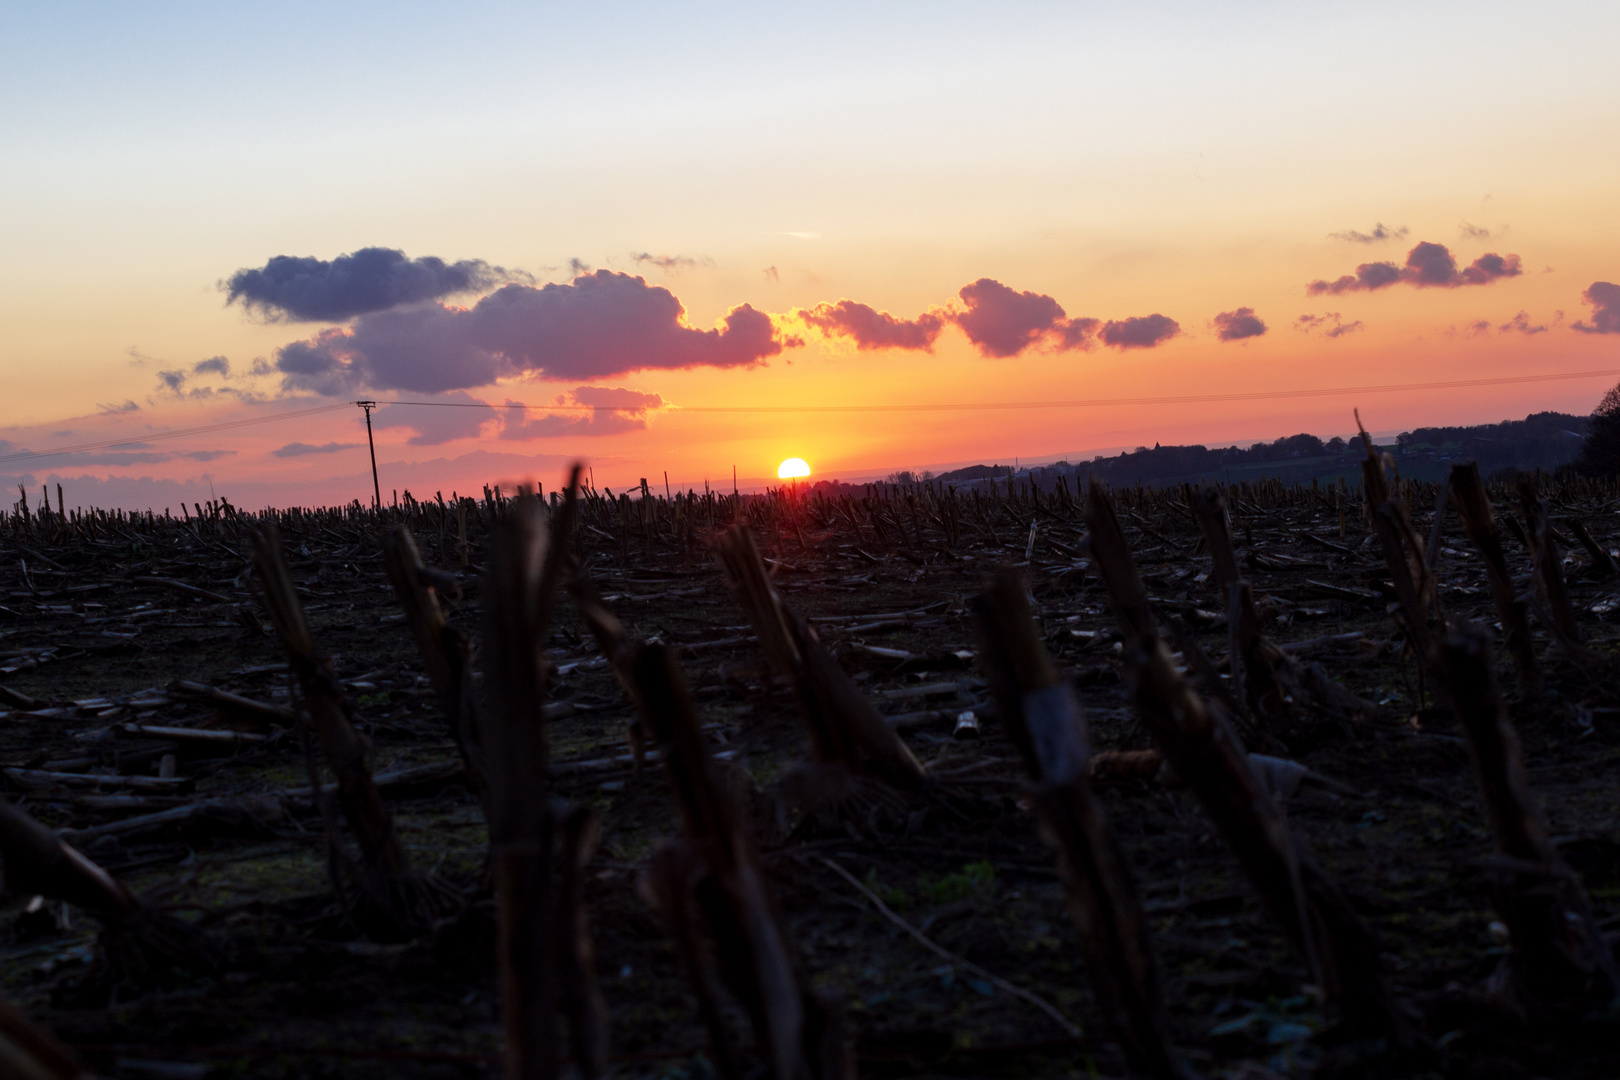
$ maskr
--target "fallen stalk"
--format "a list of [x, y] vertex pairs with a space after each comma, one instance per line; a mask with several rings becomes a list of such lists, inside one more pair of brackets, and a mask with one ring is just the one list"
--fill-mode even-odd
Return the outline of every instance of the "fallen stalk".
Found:
[[1083, 1030], [1043, 998], [996, 975], [939, 945], [890, 908], [876, 895], [833, 859], [822, 856], [821, 861], [857, 890], [886, 918], [935, 955], [1033, 1006], [1051, 1019], [1072, 1038], [1077, 1040], [1083, 1038]]

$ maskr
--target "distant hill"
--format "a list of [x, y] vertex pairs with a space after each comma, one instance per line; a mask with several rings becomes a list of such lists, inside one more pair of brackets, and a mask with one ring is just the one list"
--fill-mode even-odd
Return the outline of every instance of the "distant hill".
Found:
[[985, 465], [981, 464], [966, 467], [938, 474], [933, 479], [947, 481], [964, 481], [981, 480], [991, 476], [1004, 477], [1008, 474], [1010, 467], [1002, 465]]
[[[1331, 439], [1325, 442], [1314, 435], [1299, 434], [1242, 448], [1232, 447], [1211, 449], [1201, 445], [1145, 447], [1073, 466], [1065, 463], [1019, 471], [1055, 484], [1057, 476], [1090, 473], [1116, 486], [1138, 484], [1164, 485], [1199, 481], [1274, 478], [1287, 482], [1334, 481], [1343, 476], [1351, 485], [1359, 484], [1362, 452], [1359, 440]], [[1441, 480], [1453, 461], [1475, 460], [1485, 475], [1508, 469], [1551, 471], [1574, 460], [1588, 431], [1588, 417], [1542, 411], [1522, 420], [1472, 426], [1420, 428], [1398, 435], [1394, 445], [1382, 447], [1394, 455], [1401, 475], [1407, 479]], [[978, 465], [942, 474], [938, 479], [962, 483], [1008, 475], [1008, 466]]]

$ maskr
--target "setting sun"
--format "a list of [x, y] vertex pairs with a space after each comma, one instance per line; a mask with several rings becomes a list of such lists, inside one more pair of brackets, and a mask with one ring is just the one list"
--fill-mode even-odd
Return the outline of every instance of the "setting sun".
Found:
[[778, 471], [778, 478], [785, 479], [800, 478], [809, 476], [811, 471], [805, 460], [796, 457], [784, 460], [780, 465]]

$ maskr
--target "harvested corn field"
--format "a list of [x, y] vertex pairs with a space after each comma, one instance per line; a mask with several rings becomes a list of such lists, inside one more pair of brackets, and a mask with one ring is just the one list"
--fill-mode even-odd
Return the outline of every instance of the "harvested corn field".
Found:
[[3, 1031], [53, 1075], [160, 1076], [856, 1076], [1613, 1076], [1618, 1070], [1613, 943], [1620, 928], [1620, 659], [1619, 490], [1609, 483], [1541, 478], [1488, 486], [1466, 465], [1441, 484], [1402, 482], [1370, 447], [1361, 486], [1041, 489], [1013, 481], [885, 485], [844, 493], [618, 495], [586, 489], [253, 514], [219, 502], [178, 518], [17, 508], [0, 523], [0, 750], [4, 780]]

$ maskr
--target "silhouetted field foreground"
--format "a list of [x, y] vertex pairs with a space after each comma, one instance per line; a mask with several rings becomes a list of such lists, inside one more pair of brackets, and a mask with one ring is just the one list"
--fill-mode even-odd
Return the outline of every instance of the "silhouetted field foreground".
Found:
[[997, 489], [969, 498], [926, 484], [865, 501], [770, 495], [504, 498], [251, 514], [217, 503], [180, 519], [20, 508], [0, 522], [0, 754], [10, 813], [0, 814], [5, 888], [0, 1052], [35, 1055], [44, 1076], [73, 1074], [43, 1031], [106, 1076], [455, 1076], [506, 1075], [725, 1076], [1073, 1075], [1611, 1077], [1620, 1073], [1612, 948], [1620, 913], [1616, 522], [1620, 490], [1601, 482], [1486, 492], [1469, 466], [1441, 485], [1401, 483], [1370, 458], [1365, 489], [1247, 484], [1218, 489]]

